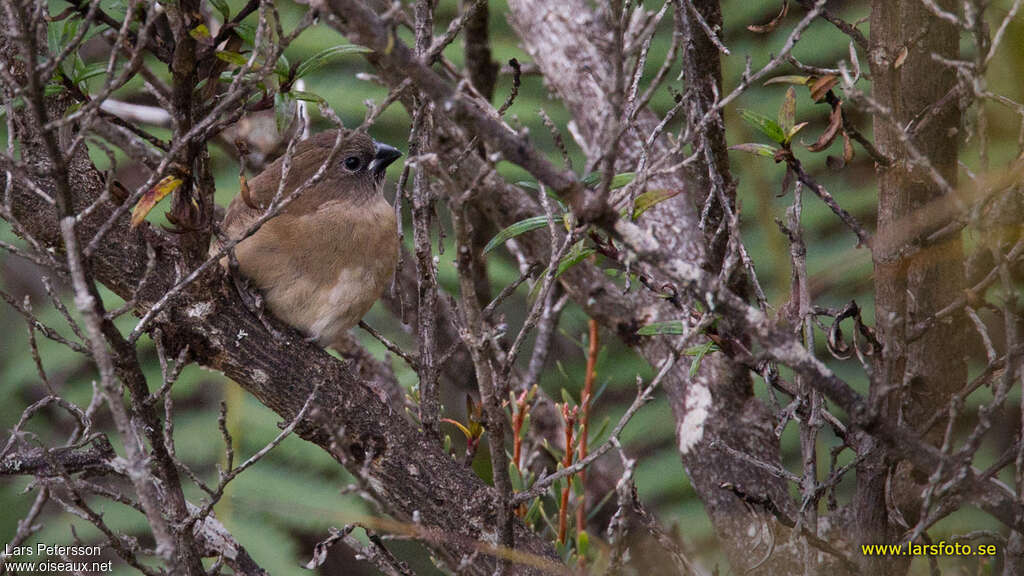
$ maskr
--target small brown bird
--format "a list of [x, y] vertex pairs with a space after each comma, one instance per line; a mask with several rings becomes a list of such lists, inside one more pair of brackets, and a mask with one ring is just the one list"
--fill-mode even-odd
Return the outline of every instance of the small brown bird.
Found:
[[[382, 195], [385, 169], [402, 154], [396, 148], [375, 142], [364, 133], [343, 132], [338, 152], [318, 182], [310, 186], [276, 216], [265, 222], [254, 234], [240, 242], [235, 249], [240, 271], [263, 295], [268, 309], [279, 319], [300, 330], [322, 345], [338, 348], [348, 329], [357, 324], [386, 288], [396, 264], [398, 250], [395, 211]], [[282, 172], [283, 158], [279, 158], [248, 183], [249, 194], [235, 196], [228, 208], [221, 228], [229, 238], [237, 239], [263, 214], [277, 192]], [[317, 134], [296, 145], [281, 198], [285, 198], [310, 178], [325, 164], [338, 136], [337, 129]]]

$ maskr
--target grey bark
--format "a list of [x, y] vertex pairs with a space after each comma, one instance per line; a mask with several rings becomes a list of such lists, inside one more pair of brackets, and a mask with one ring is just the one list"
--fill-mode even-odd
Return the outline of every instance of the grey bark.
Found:
[[[719, 487], [722, 482], [735, 482], [747, 493], [766, 497], [787, 511], [791, 504], [784, 482], [713, 447], [721, 443], [768, 462], [778, 462], [780, 458], [768, 411], [755, 399], [748, 371], [720, 355], [705, 360], [697, 378], [690, 381], [687, 362], [675, 369], [665, 383], [679, 432], [690, 413], [686, 399], [709, 392], [711, 397], [700, 441], [680, 451], [682, 462], [713, 523], [734, 568], [739, 571], [761, 560], [749, 554], [763, 535], [762, 520], [732, 493]], [[609, 112], [607, 92], [611, 74], [607, 57], [594, 39], [610, 40], [612, 33], [585, 2], [574, 0], [554, 3], [531, 0], [510, 1], [511, 19], [524, 46], [537, 63], [552, 90], [568, 108], [583, 139], [584, 151], [594, 160]], [[653, 365], [659, 365], [671, 351], [663, 340], [637, 338], [635, 330], [648, 322], [678, 318], [681, 312], [646, 294], [623, 296], [595, 269], [578, 267], [563, 282], [573, 299], [591, 315], [637, 349]], [[639, 224], [650, 229], [666, 252], [715, 269], [720, 263], [720, 247], [707, 254], [705, 237], [699, 226], [698, 206], [707, 194], [707, 180], [685, 171], [649, 182], [649, 188], [683, 189], [683, 193], [646, 214]], [[698, 28], [686, 50], [697, 75], [688, 97], [707, 102], [721, 75], [717, 52]], [[636, 166], [641, 149], [640, 138], [649, 135], [659, 121], [653, 112], [644, 109], [638, 116], [639, 131], [628, 130], [619, 143], [618, 163], [625, 171]], [[710, 129], [719, 169], [729, 174], [721, 123]], [[790, 562], [780, 547], [764, 570], [781, 570]], [[701, 2], [709, 17], [721, 17], [716, 2]], [[653, 144], [658, 154], [668, 150], [663, 138]], [[708, 171], [704, 163], [693, 172]]]
[[[913, 164], [898, 132], [920, 113], [937, 104], [956, 83], [956, 71], [937, 62], [933, 55], [955, 60], [959, 55], [959, 30], [932, 14], [920, 0], [873, 0], [871, 12], [870, 58], [873, 98], [892, 113], [894, 123], [877, 114], [874, 123], [875, 144], [881, 152], [894, 160], [891, 167], [879, 167], [879, 186], [877, 228], [873, 249], [877, 335], [885, 348], [875, 362], [870, 397], [873, 408], [895, 420], [898, 416], [915, 428], [947, 405], [951, 397], [966, 382], [967, 370], [963, 349], [963, 315], [958, 313], [914, 341], [907, 342], [907, 328], [928, 317], [954, 300], [964, 287], [962, 243], [959, 233], [930, 246], [924, 240], [928, 230], [917, 222], [923, 206], [943, 195], [943, 190], [921, 165]], [[886, 478], [891, 464], [874, 451], [858, 466], [855, 505], [860, 543], [891, 542], [901, 529], [891, 523], [885, 495]], [[943, 107], [925, 127], [912, 137], [912, 143], [952, 187], [956, 185], [958, 153], [955, 136], [960, 127], [960, 112], [955, 104]], [[911, 525], [916, 521], [924, 477], [902, 474], [894, 478], [894, 499]], [[902, 573], [909, 567], [904, 560], [864, 556], [862, 568], [870, 572]], [[941, 442], [942, 427], [934, 427], [925, 439], [935, 445]], [[922, 230], [921, 235], [899, 244], [904, 229]], [[941, 9], [956, 11], [958, 3], [953, 0], [938, 0]]]

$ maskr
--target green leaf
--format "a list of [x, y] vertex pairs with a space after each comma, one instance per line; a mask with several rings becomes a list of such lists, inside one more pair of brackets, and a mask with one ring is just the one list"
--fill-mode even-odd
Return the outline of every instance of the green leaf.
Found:
[[[506, 241], [533, 230], [547, 226], [549, 218], [545, 215], [541, 215], [524, 219], [509, 226], [502, 230], [490, 240], [484, 248], [483, 253], [487, 254]], [[555, 224], [564, 223], [564, 216], [559, 215], [553, 217]]]
[[[691, 356], [696, 356], [706, 354], [710, 352], [718, 351], [720, 349], [710, 340], [706, 343], [693, 346], [684, 350], [684, 355]], [[712, 346], [710, 350], [707, 349], [709, 345]]]
[[47, 43], [48, 49], [51, 54], [56, 54], [61, 51], [60, 36], [60, 32], [56, 23], [51, 22], [48, 26], [47, 31]]
[[566, 271], [596, 252], [595, 248], [583, 248], [581, 242], [567, 253], [559, 263], [555, 276], [556, 279]]
[[718, 350], [718, 347], [710, 339], [706, 344], [689, 349], [686, 351], [689, 356], [690, 351], [696, 349], [696, 353], [689, 371], [689, 375], [691, 379], [696, 376], [698, 370], [703, 359], [707, 354]]
[[536, 497], [531, 504], [524, 518], [524, 522], [528, 525], [532, 525], [537, 519], [540, 514], [541, 510], [541, 499]]
[[789, 135], [795, 124], [796, 98], [796, 93], [794, 87], [789, 87], [786, 92], [785, 96], [778, 112], [778, 123], [786, 137], [786, 141], [789, 142]]
[[65, 47], [77, 34], [79, 25], [79, 19], [76, 17], [70, 17], [64, 20], [59, 40], [61, 48]]
[[530, 427], [531, 417], [529, 413], [523, 418], [523, 424], [519, 432], [520, 439], [525, 439]]
[[685, 333], [685, 327], [682, 321], [676, 320], [671, 321], [666, 321], [651, 323], [640, 328], [637, 332], [638, 335], [648, 336], [653, 335], [681, 335]]
[[290, 71], [290, 64], [287, 58], [284, 54], [281, 54], [274, 68], [275, 74], [278, 76], [279, 82], [284, 83], [289, 79]]
[[636, 197], [632, 219], [636, 220], [645, 212], [652, 207], [679, 194], [682, 190], [670, 190], [660, 189], [646, 192]]
[[746, 109], [741, 111], [741, 115], [743, 119], [760, 130], [764, 134], [774, 141], [781, 144], [785, 142], [786, 136], [784, 131], [775, 120], [756, 112]]
[[248, 58], [236, 52], [218, 50], [216, 53], [217, 58], [232, 64], [239, 66], [243, 66], [248, 62]]
[[570, 392], [566, 388], [561, 388], [561, 396], [563, 403], [567, 404], [571, 407], [575, 406], [575, 401], [572, 397]]
[[610, 418], [606, 416], [602, 421], [601, 426], [594, 432], [589, 434], [590, 438], [588, 442], [593, 445], [597, 445], [599, 440], [600, 440], [607, 430], [610, 423]]
[[521, 473], [514, 463], [510, 461], [508, 467], [509, 477], [512, 488], [515, 492], [521, 492], [524, 488], [524, 482]]
[[[625, 172], [613, 176], [610, 188], [612, 190], [624, 187], [635, 179], [635, 173], [631, 172]], [[585, 187], [590, 188], [596, 187], [600, 184], [602, 176], [600, 172], [591, 172], [581, 180]]]
[[584, 495], [584, 487], [582, 482], [576, 481], [571, 484], [572, 493], [576, 496], [580, 497]]
[[204, 24], [201, 23], [189, 31], [189, 35], [193, 38], [200, 41], [208, 40], [212, 38], [209, 28]]
[[569, 558], [571, 554], [572, 550], [569, 546], [569, 542], [560, 542], [556, 541], [555, 546], [556, 552], [563, 562], [567, 564], [569, 563]]
[[222, 16], [224, 21], [228, 21], [230, 18], [230, 8], [225, 0], [209, 0], [209, 2]]
[[295, 72], [295, 78], [300, 78], [319, 69], [332, 60], [340, 56], [348, 54], [352, 54], [371, 53], [371, 49], [362, 46], [350, 45], [340, 45], [325, 49], [315, 54], [298, 65]]
[[44, 89], [44, 96], [53, 96], [62, 93], [66, 88], [61, 84], [56, 82], [51, 82], [46, 85]]
[[322, 97], [312, 92], [296, 90], [290, 90], [289, 93], [297, 100], [321, 104], [326, 104], [326, 100]]
[[92, 64], [87, 65], [76, 71], [73, 82], [77, 84], [95, 77], [106, 74], [106, 63], [97, 62]]
[[753, 154], [765, 157], [773, 158], [777, 150], [773, 146], [757, 143], [746, 143], [729, 146], [729, 149]]
[[587, 558], [590, 549], [588, 532], [580, 528], [577, 537], [577, 552], [580, 558]]
[[[583, 246], [583, 240], [579, 240], [560, 261], [554, 277], [556, 279], [569, 269], [596, 252], [595, 249]], [[537, 281], [534, 285], [529, 294], [529, 299], [534, 299], [537, 295], [543, 285], [543, 281]], [[546, 276], [548, 270], [546, 267], [544, 271], [540, 276], [542, 278]]]
[[241, 38], [246, 43], [250, 45], [254, 44], [255, 34], [255, 26], [251, 24], [237, 24], [233, 30], [235, 34]]
[[802, 75], [784, 75], [782, 76], [774, 77], [764, 82], [764, 86], [775, 84], [783, 84], [806, 85], [810, 82], [811, 78], [810, 76]]

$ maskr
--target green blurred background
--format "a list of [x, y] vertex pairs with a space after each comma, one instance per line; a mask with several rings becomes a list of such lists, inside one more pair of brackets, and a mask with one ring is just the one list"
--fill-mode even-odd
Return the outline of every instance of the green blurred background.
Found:
[[[374, 511], [358, 497], [340, 494], [351, 479], [325, 452], [296, 438], [289, 438], [266, 458], [236, 480], [216, 509], [218, 516], [264, 568], [274, 575], [307, 574], [298, 564], [309, 560], [314, 542], [326, 536], [328, 528], [352, 522]], [[187, 367], [173, 390], [177, 454], [208, 482], [216, 482], [216, 465], [224, 459], [217, 424], [218, 404], [227, 401], [238, 463], [277, 435], [279, 418], [221, 375], [192, 366]], [[635, 416], [623, 437], [627, 452], [640, 459], [635, 478], [642, 498], [658, 514], [663, 524], [677, 529], [688, 551], [708, 569], [721, 561], [704, 508], [691, 489], [673, 444], [673, 417], [662, 395]], [[793, 196], [778, 198], [783, 168], [768, 160], [734, 152], [731, 164], [740, 181], [739, 198], [746, 242], [772, 306], [785, 302], [790, 274], [786, 242], [773, 220], [783, 218]], [[817, 305], [840, 306], [855, 298], [872, 323], [871, 269], [869, 252], [856, 248], [856, 238], [814, 197], [806, 194], [804, 216], [811, 286]], [[748, 55], [754, 69], [766, 63], [804, 12], [796, 4], [776, 32], [758, 35], [745, 29], [750, 24], [767, 22], [777, 13], [780, 3], [725, 0], [722, 4], [726, 26], [722, 37], [733, 53], [723, 59], [726, 92], [736, 85]], [[28, 350], [26, 322], [8, 306], [0, 306], [0, 429], [7, 433], [25, 408], [44, 394]], [[373, 71], [358, 55], [350, 55], [334, 61], [307, 78], [306, 90], [323, 96], [350, 128], [364, 120], [366, 99], [382, 102], [387, 90], [355, 75]], [[603, 335], [597, 386], [604, 391], [594, 402], [592, 422], [615, 421], [631, 400], [637, 375], [650, 377], [650, 366], [610, 335]], [[825, 167], [825, 154], [798, 153], [811, 173], [860, 221], [872, 224], [876, 199], [874, 166], [860, 148], [856, 160], [839, 172]], [[571, 304], [560, 323], [559, 353], [546, 370], [541, 386], [556, 399], [564, 388], [577, 399], [583, 381], [586, 316]], [[513, 125], [527, 126], [538, 146], [558, 157], [536, 110], [543, 107], [562, 130], [577, 167], [584, 159], [564, 128], [570, 117], [537, 76], [525, 76], [520, 94], [507, 115]], [[95, 369], [69, 349], [39, 337], [40, 350], [51, 382], [71, 401], [85, 407], [91, 396]], [[43, 292], [37, 268], [19, 259], [0, 253], [1, 287], [19, 299], [28, 294], [42, 322], [61, 327], [61, 319]], [[1013, 96], [1022, 94], [1021, 65], [1024, 61], [1024, 21], [1016, 19], [989, 74], [991, 90]], [[730, 144], [767, 141], [738, 118], [738, 109], [749, 108], [774, 118], [786, 86], [754, 87], [725, 111]], [[848, 39], [827, 23], [819, 20], [807, 30], [793, 55], [806, 64], [831, 67], [848, 56]], [[0, 542], [9, 541], [35, 496], [24, 492], [28, 478], [0, 478]], [[992, 166], [999, 166], [1017, 155], [1018, 119], [1001, 107], [988, 106]], [[501, 64], [513, 57], [530, 62], [506, 20], [507, 5], [500, 0], [491, 3], [490, 16], [494, 56]], [[99, 536], [87, 523], [52, 508], [34, 542], [71, 543], [73, 527], [86, 542]], [[389, 107], [370, 131], [375, 138], [406, 151], [410, 119], [399, 105]], [[285, 53], [292, 62], [346, 41], [327, 26], [317, 25], [300, 36]], [[45, 410], [26, 427], [44, 444], [60, 445], [72, 424], [64, 412]], [[216, 146], [211, 146], [219, 203], [226, 204], [238, 191], [238, 164]], [[947, 534], [997, 527], [980, 512], [967, 508], [949, 517], [931, 533], [936, 542]], [[106, 500], [95, 502], [110, 526], [135, 534], [145, 534], [145, 518], [130, 509]], [[797, 121], [811, 122], [797, 138], [812, 142], [826, 125], [828, 107], [813, 104], [804, 91], [798, 92]], [[997, 415], [997, 440], [982, 448], [980, 466], [1010, 443], [1019, 390], [1004, 414]], [[378, 305], [366, 320], [405, 347], [415, 343], [398, 321]], [[488, 261], [495, 292], [518, 276], [513, 261], [503, 252]], [[655, 37], [648, 66], [648, 77], [660, 66], [671, 39], [671, 17], [666, 18]], [[429, 559], [414, 543], [394, 542], [395, 550], [418, 571], [431, 572]], [[789, 426], [781, 439], [787, 466], [800, 469], [797, 427]], [[863, 391], [866, 379], [855, 361], [830, 361], [831, 368]], [[528, 286], [502, 307], [513, 328], [520, 324], [526, 309]], [[143, 340], [142, 355], [152, 387], [161, 380], [153, 343]], [[451, 249], [439, 258], [444, 289], [458, 293]], [[868, 15], [868, 2], [836, 2], [839, 13], [850, 22]], [[441, 33], [458, 11], [454, 0], [439, 2], [435, 32]], [[287, 2], [278, 3], [288, 31], [298, 21], [306, 7]], [[826, 475], [830, 449], [838, 441], [825, 431], [819, 443], [821, 473]], [[147, 102], [136, 81], [114, 94], [121, 100]], [[411, 387], [416, 377], [399, 359], [392, 362], [404, 386]], [[651, 104], [662, 113], [673, 103], [664, 86]], [[527, 178], [520, 169], [503, 162], [499, 170], [512, 182]], [[336, 548], [322, 574], [339, 573], [342, 553]], [[137, 185], [141, 178], [132, 166], [122, 165], [119, 177]], [[496, 89], [496, 102], [506, 97], [512, 80], [503, 74]], [[961, 155], [967, 167], [976, 168], [977, 156], [970, 142]], [[1002, 19], [1010, 2], [1000, 0], [990, 10], [990, 19]], [[359, 337], [378, 357], [384, 357], [383, 347], [360, 331]], [[445, 53], [454, 63], [462, 63], [461, 46], [457, 41]], [[6, 223], [0, 223], [0, 239], [20, 244]], [[854, 111], [853, 116], [865, 134], [870, 135], [870, 119]], [[88, 63], [106, 56], [88, 46], [81, 52]], [[676, 65], [666, 85], [681, 91]], [[314, 129], [328, 126], [311, 105]], [[122, 301], [105, 291], [107, 309], [116, 308]], [[117, 323], [128, 332], [137, 320], [129, 315]], [[840, 504], [853, 486], [849, 479], [840, 486]], [[190, 486], [186, 496], [198, 503], [204, 494]], [[970, 399], [974, 407], [988, 398], [984, 389]], [[464, 420], [464, 407], [449, 406], [455, 418]], [[391, 199], [398, 168], [392, 168], [388, 194]], [[65, 9], [66, 3], [52, 0], [51, 14]], [[97, 164], [109, 165], [105, 155], [94, 149]], [[161, 222], [163, 207], [158, 206], [149, 219]], [[166, 76], [167, 68], [153, 61], [152, 70]], [[926, 562], [915, 559], [914, 572], [927, 569]], [[101, 410], [100, 427], [110, 427], [107, 415]], [[103, 2], [112, 13], [118, 12], [117, 2]], [[661, 2], [647, 2], [644, 7], [657, 10]], [[769, 397], [760, 379], [757, 393]], [[841, 156], [840, 142], [828, 152]], [[168, 137], [166, 130], [152, 129], [157, 136]], [[233, 11], [245, 2], [230, 0]], [[943, 566], [962, 561], [942, 559]], [[859, 53], [865, 71], [867, 55]], [[863, 79], [857, 87], [871, 89]], [[974, 49], [964, 42], [965, 55]]]

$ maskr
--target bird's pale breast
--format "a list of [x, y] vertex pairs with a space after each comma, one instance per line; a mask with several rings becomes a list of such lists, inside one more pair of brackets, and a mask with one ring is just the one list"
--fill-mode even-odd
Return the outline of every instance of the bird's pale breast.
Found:
[[[356, 204], [341, 200], [326, 202], [314, 212], [297, 216], [284, 214], [267, 222], [255, 235], [239, 244], [237, 253], [242, 273], [253, 281], [264, 294], [267, 306], [273, 314], [285, 322], [302, 330], [325, 346], [329, 346], [360, 320], [388, 286], [397, 258], [396, 218], [390, 204], [378, 193], [373, 199]], [[260, 242], [265, 230], [274, 235], [276, 243]], [[253, 256], [258, 257], [259, 266], [253, 265]]]

